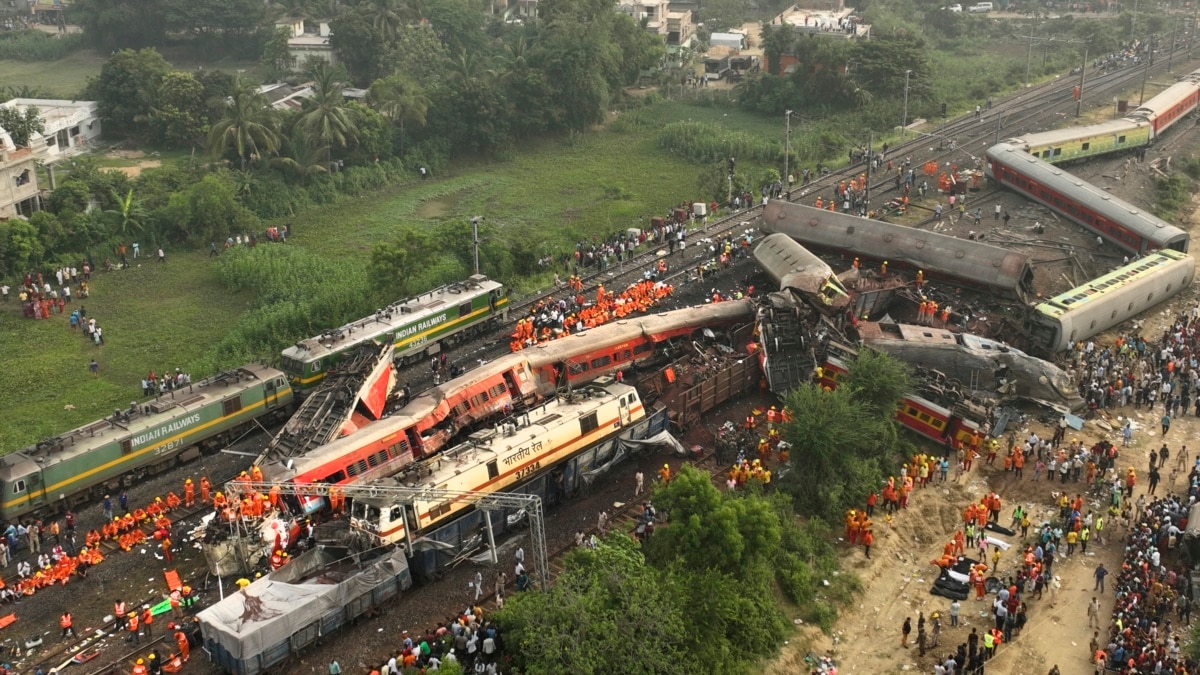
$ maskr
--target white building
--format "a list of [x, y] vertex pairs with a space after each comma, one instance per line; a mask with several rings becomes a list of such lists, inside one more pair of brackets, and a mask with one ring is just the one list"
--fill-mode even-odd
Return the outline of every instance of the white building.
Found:
[[0, 220], [22, 215], [27, 216], [40, 209], [40, 191], [38, 186], [35, 155], [30, 148], [15, 148], [7, 134], [0, 134]]
[[300, 70], [309, 56], [316, 56], [334, 65], [338, 64], [337, 56], [330, 42], [331, 31], [330, 26], [330, 21], [325, 19], [307, 22], [299, 19], [288, 25], [294, 36], [288, 39], [288, 47], [292, 60], [291, 66], [293, 70]]
[[[16, 109], [23, 113], [30, 107], [36, 107], [45, 127], [43, 133], [32, 135], [29, 145], [38, 160], [49, 163], [62, 158], [86, 152], [91, 144], [101, 135], [101, 122], [96, 101], [82, 101], [16, 98], [3, 103], [3, 107]], [[1, 128], [0, 134], [7, 136]]]
[[689, 47], [694, 39], [695, 26], [690, 10], [680, 11], [670, 11], [668, 0], [634, 0], [621, 2], [617, 7], [618, 11], [629, 15], [639, 22], [645, 20], [647, 30], [660, 36], [669, 48]]

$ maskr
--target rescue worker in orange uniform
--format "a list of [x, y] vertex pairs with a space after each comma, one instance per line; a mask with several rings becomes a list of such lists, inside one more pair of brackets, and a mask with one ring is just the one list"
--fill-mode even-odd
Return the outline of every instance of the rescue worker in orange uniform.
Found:
[[131, 675], [148, 675], [149, 672], [145, 664], [144, 659], [139, 658], [136, 663], [131, 672]]
[[206, 504], [209, 503], [209, 497], [211, 486], [207, 477], [202, 477], [200, 483], [201, 499], [202, 503]]
[[664, 464], [662, 468], [658, 470], [658, 474], [660, 478], [664, 484], [669, 482], [671, 478], [671, 470], [668, 464]]
[[254, 482], [260, 483], [264, 480], [262, 471], [260, 467], [254, 464], [251, 469], [251, 476]]
[[149, 606], [145, 606], [141, 614], [140, 620], [145, 630], [147, 638], [152, 638], [152, 630], [153, 614], [151, 609]]
[[181, 630], [176, 630], [174, 636], [179, 649], [181, 657], [185, 661], [189, 660], [190, 648], [186, 634]]
[[[214, 494], [213, 503], [215, 510], [221, 510], [225, 509], [228, 503], [225, 497], [222, 492], [219, 491]], [[203, 483], [202, 485], [202, 492], [203, 490]]]
[[195, 496], [195, 489], [192, 480], [189, 478], [185, 480], [184, 489], [184, 505], [189, 508], [194, 506]]
[[62, 630], [61, 638], [72, 637], [78, 636], [73, 628], [72, 614], [68, 611], [62, 614], [60, 618], [60, 626]]
[[[161, 547], [166, 563], [173, 563], [173, 557], [171, 550], [172, 543], [169, 537], [164, 536], [161, 541]], [[146, 625], [150, 625], [148, 621]]]

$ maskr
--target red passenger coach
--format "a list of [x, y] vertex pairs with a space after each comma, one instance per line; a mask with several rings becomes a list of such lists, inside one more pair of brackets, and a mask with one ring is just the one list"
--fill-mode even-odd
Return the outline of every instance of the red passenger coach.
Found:
[[1187, 232], [1064, 171], [1007, 143], [999, 143], [987, 149], [987, 172], [991, 179], [1042, 204], [1131, 253], [1141, 255], [1156, 250], [1172, 249], [1186, 254], [1190, 239]]
[[[916, 395], [907, 395], [900, 400], [895, 416], [895, 420], [910, 430], [939, 444], [945, 444], [948, 438], [955, 442], [955, 446], [968, 447], [983, 437], [983, 432], [976, 423], [955, 414], [949, 409]], [[818, 380], [822, 387], [833, 389], [844, 379], [848, 371], [846, 364], [838, 358], [832, 356], [827, 358], [821, 369]]]

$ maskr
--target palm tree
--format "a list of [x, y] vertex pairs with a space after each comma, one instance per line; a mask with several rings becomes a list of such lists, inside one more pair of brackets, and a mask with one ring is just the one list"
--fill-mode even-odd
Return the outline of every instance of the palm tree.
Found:
[[278, 17], [284, 17], [292, 19], [308, 19], [314, 16], [316, 9], [314, 0], [274, 0], [271, 4], [271, 8], [276, 12]]
[[405, 23], [406, 7], [398, 0], [369, 0], [371, 8], [372, 24], [386, 42], [390, 43], [394, 41]]
[[385, 78], [377, 80], [371, 84], [367, 96], [368, 104], [398, 125], [401, 145], [399, 154], [403, 155], [403, 148], [406, 122], [411, 122], [423, 127], [426, 122], [426, 115], [430, 102], [422, 88], [409, 78], [400, 73], [395, 73]]
[[333, 147], [344, 148], [357, 141], [358, 130], [351, 111], [346, 105], [342, 91], [344, 85], [337, 77], [335, 71], [328, 63], [323, 62], [316, 65], [313, 70], [313, 96], [305, 102], [305, 109], [296, 123], [307, 137], [315, 142], [325, 146], [327, 162]]
[[265, 97], [251, 84], [242, 82], [240, 78], [235, 81], [232, 95], [224, 102], [223, 117], [213, 124], [208, 137], [207, 150], [216, 158], [232, 150], [238, 155], [241, 169], [245, 169], [248, 163], [264, 156], [277, 153], [280, 143], [278, 116]]
[[311, 142], [301, 127], [297, 124], [286, 144], [287, 155], [271, 160], [274, 165], [280, 167], [293, 174], [298, 178], [301, 185], [305, 185], [309, 177], [328, 171], [324, 162], [329, 150], [327, 145]]
[[141, 203], [134, 199], [133, 188], [130, 188], [123, 199], [115, 190], [111, 190], [111, 196], [117, 208], [105, 210], [104, 213], [114, 225], [114, 234], [122, 236], [142, 231], [146, 213]]

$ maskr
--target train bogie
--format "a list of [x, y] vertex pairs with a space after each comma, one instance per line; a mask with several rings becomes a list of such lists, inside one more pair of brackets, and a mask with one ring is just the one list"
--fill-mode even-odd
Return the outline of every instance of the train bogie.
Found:
[[1036, 306], [1026, 328], [1038, 345], [1051, 353], [1064, 350], [1076, 342], [1088, 339], [1149, 309], [1187, 288], [1194, 280], [1196, 263], [1192, 256], [1168, 250], [1144, 257], [1076, 288], [1070, 290]]
[[1006, 142], [988, 148], [986, 166], [989, 177], [1001, 184], [1038, 202], [1131, 253], [1141, 255], [1155, 250], [1168, 249], [1186, 252], [1190, 241], [1188, 233], [1060, 169], [1026, 153]]
[[305, 392], [316, 386], [330, 368], [355, 346], [367, 340], [379, 342], [386, 340], [393, 341], [395, 348], [394, 358], [400, 362], [409, 362], [436, 353], [443, 344], [450, 344], [465, 335], [471, 335], [485, 327], [493, 317], [507, 317], [508, 299], [501, 284], [481, 275], [474, 275], [467, 280], [441, 287], [419, 296], [392, 304], [373, 315], [297, 343], [282, 352], [281, 366], [290, 376], [298, 391]]
[[252, 365], [212, 377], [160, 397], [0, 458], [0, 518], [9, 520], [25, 515], [61, 510], [118, 485], [120, 481], [163, 471], [182, 461], [198, 456], [200, 449], [267, 414], [287, 414], [294, 395], [285, 375], [276, 369]]

